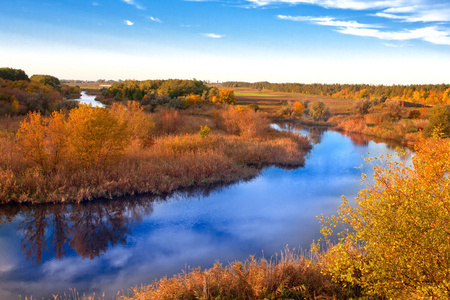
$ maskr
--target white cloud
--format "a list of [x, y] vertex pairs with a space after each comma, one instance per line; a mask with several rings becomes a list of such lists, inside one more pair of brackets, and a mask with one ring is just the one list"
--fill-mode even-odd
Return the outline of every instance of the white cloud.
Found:
[[138, 9], [143, 10], [144, 10], [146, 9], [135, 1], [133, 0], [121, 0], [126, 3], [134, 6]]
[[154, 22], [162, 23], [162, 21], [158, 18], [151, 16], [149, 16], [148, 19]]
[[217, 38], [222, 38], [225, 36], [221, 35], [212, 33], [204, 33], [203, 35], [207, 37], [219, 39]]
[[134, 22], [132, 22], [129, 20], [124, 20], [124, 23], [129, 26], [135, 25], [134, 24]]
[[401, 31], [396, 31], [380, 30], [380, 25], [363, 24], [353, 21], [341, 21], [331, 17], [292, 16], [277, 15], [279, 19], [302, 22], [311, 22], [318, 25], [337, 27], [336, 31], [343, 34], [366, 37], [374, 37], [382, 40], [397, 41], [402, 41], [418, 39], [426, 41], [434, 44], [445, 45], [450, 45], [450, 30], [443, 29], [436, 26], [432, 26], [415, 29], [405, 29]]
[[435, 26], [428, 27], [418, 29], [399, 31], [381, 31], [376, 29], [364, 28], [350, 28], [352, 27], [338, 29], [337, 31], [341, 33], [346, 34], [358, 36], [373, 37], [384, 40], [390, 40], [403, 41], [410, 40], [419, 39], [435, 44], [446, 45], [450, 45], [450, 32], [441, 30]]
[[293, 5], [302, 4], [313, 4], [328, 8], [352, 9], [355, 10], [378, 9], [388, 8], [395, 7], [399, 7], [405, 1], [401, 0], [385, 0], [377, 1], [347, 0], [246, 0], [251, 3], [257, 6], [264, 6], [274, 4], [289, 4]]
[[330, 17], [321, 17], [299, 16], [292, 16], [278, 15], [277, 18], [285, 20], [296, 21], [307, 21], [312, 22], [319, 25], [328, 26], [341, 27], [364, 28], [373, 28], [380, 27], [375, 25], [362, 24], [355, 21], [343, 21], [335, 20], [334, 18]]

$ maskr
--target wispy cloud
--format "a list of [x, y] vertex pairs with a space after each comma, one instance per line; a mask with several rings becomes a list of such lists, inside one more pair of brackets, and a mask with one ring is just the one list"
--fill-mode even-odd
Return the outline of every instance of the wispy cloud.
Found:
[[148, 19], [154, 22], [162, 23], [162, 21], [158, 18], [151, 16], [147, 17]]
[[439, 5], [439, 7], [425, 6], [407, 7], [394, 9], [392, 8], [384, 10], [373, 15], [380, 17], [408, 22], [450, 22], [450, 3], [447, 5]]
[[99, 6], [99, 3], [97, 2], [93, 2], [92, 5], [95, 6]]
[[401, 6], [404, 0], [381, 0], [377, 1], [355, 0], [247, 0], [248, 2], [253, 4], [257, 6], [264, 6], [278, 4], [288, 4], [292, 5], [303, 4], [313, 4], [324, 7], [329, 8], [351, 9], [356, 10], [381, 9]]
[[212, 33], [204, 33], [203, 35], [207, 37], [212, 38], [219, 39], [217, 38], [222, 38], [225, 36], [221, 35]]
[[314, 23], [320, 25], [327, 26], [340, 27], [363, 28], [372, 28], [381, 27], [376, 25], [362, 24], [355, 21], [343, 21], [337, 20], [331, 17], [321, 17], [299, 16], [292, 16], [278, 15], [277, 18], [285, 20], [295, 21], [300, 22], [305, 21]]
[[124, 23], [129, 26], [135, 25], [133, 24], [135, 23], [129, 20], [124, 20]]
[[381, 27], [377, 25], [366, 24], [362, 24], [355, 21], [341, 21], [331, 17], [321, 17], [299, 16], [288, 16], [278, 15], [277, 18], [285, 20], [310, 22], [319, 25], [337, 27], [336, 31], [343, 34], [365, 37], [374, 37], [382, 40], [397, 41], [403, 41], [419, 39], [435, 44], [446, 45], [450, 45], [450, 30], [443, 29], [437, 26], [431, 26], [415, 29], [406, 29], [399, 31], [380, 30]]
[[145, 8], [139, 4], [134, 0], [121, 0], [126, 3], [134, 6], [138, 9], [143, 10], [145, 10]]

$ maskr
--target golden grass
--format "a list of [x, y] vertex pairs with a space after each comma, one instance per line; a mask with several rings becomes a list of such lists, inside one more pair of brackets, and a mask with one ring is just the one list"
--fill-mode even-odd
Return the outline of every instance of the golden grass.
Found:
[[[310, 148], [309, 139], [291, 134], [264, 130], [248, 133], [244, 130], [242, 136], [224, 133], [215, 127], [213, 121], [209, 122], [214, 129], [208, 137], [202, 137], [198, 134], [199, 124], [206, 116], [189, 117], [174, 111], [163, 111], [160, 117], [155, 117], [156, 126], [160, 131], [144, 145], [138, 139], [128, 147], [122, 157], [117, 162], [92, 168], [71, 165], [69, 160], [63, 162], [53, 172], [44, 172], [37, 167], [25, 162], [18, 150], [18, 142], [13, 133], [0, 133], [0, 203], [15, 202], [54, 202], [81, 201], [104, 197], [108, 198], [135, 193], [152, 193], [157, 194], [168, 193], [181, 188], [216, 183], [229, 183], [256, 175], [264, 165], [275, 165], [286, 167], [302, 166], [304, 162], [304, 157]], [[258, 119], [251, 113], [255, 124], [269, 124], [265, 121], [258, 123]], [[197, 131], [197, 133], [180, 133], [186, 131]], [[247, 128], [253, 128], [250, 122]]]
[[147, 286], [132, 289], [133, 296], [122, 296], [120, 300], [143, 299], [161, 300], [166, 299], [220, 299], [225, 300], [230, 299], [350, 299], [349, 292], [342, 286], [332, 282], [331, 277], [322, 274], [321, 269], [317, 263], [304, 255], [285, 250], [277, 259], [256, 259], [252, 256], [244, 262], [234, 262], [225, 267], [218, 262], [211, 268], [206, 270], [194, 269], [181, 273], [170, 278], [163, 278]]
[[415, 143], [421, 138], [421, 126], [425, 126], [429, 122], [423, 119], [415, 120], [409, 120], [407, 119], [395, 121], [390, 121], [378, 115], [367, 115], [363, 117], [361, 116], [333, 116], [329, 121], [337, 124], [336, 128], [343, 131], [351, 133], [358, 133], [380, 138], [383, 139], [389, 139], [409, 143]]

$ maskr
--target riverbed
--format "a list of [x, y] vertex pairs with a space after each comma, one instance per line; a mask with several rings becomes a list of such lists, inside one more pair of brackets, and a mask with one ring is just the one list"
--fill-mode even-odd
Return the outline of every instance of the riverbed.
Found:
[[363, 157], [393, 154], [395, 146], [385, 143], [372, 141], [360, 135], [347, 136], [334, 131], [317, 128], [293, 128], [286, 125], [273, 125], [280, 130], [289, 130], [309, 135], [314, 147], [307, 157], [304, 167], [292, 170], [269, 167], [254, 179], [229, 185], [183, 191], [161, 197], [141, 196], [77, 204], [30, 206], [16, 205], [0, 206], [0, 299], [15, 299], [27, 296], [50, 298], [52, 294], [71, 294], [73, 290], [79, 293], [112, 296], [131, 287], [149, 283], [163, 276], [170, 276], [192, 267], [210, 268], [217, 260], [225, 265], [236, 260], [244, 260], [250, 255], [269, 258], [278, 255], [287, 246], [291, 249], [308, 249], [312, 241], [320, 237], [320, 225], [316, 218], [319, 214], [330, 215], [336, 212], [343, 194], [352, 201], [360, 189], [361, 172], [371, 175], [372, 166], [363, 164]]

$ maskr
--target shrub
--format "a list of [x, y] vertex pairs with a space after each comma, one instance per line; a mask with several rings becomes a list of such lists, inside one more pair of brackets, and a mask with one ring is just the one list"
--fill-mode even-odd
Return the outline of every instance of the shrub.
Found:
[[356, 101], [355, 100], [353, 107], [353, 108], [357, 114], [361, 115], [365, 115], [369, 113], [369, 112], [372, 107], [372, 103], [370, 100], [366, 99], [360, 99]]
[[171, 108], [171, 109], [164, 110], [158, 113], [156, 117], [155, 116], [157, 134], [171, 134], [177, 132], [178, 128], [182, 126], [183, 122], [183, 121], [179, 112], [178, 111]]
[[409, 166], [401, 160], [393, 160], [391, 156], [381, 159], [383, 163], [374, 167], [374, 182], [361, 191], [356, 199], [356, 207], [351, 207], [347, 199], [343, 196], [343, 202], [339, 209], [338, 215], [321, 219], [325, 224], [322, 230], [326, 241], [330, 243], [336, 227], [344, 229], [336, 236], [338, 242], [330, 250], [322, 264], [328, 274], [332, 275], [335, 281], [347, 285], [361, 288], [364, 294], [374, 296], [382, 296], [393, 299], [406, 299], [412, 296], [418, 298], [441, 299], [448, 298], [450, 294], [450, 243], [449, 237], [450, 211], [450, 179], [448, 175], [450, 168], [450, 141], [434, 138], [427, 140], [421, 140], [416, 146], [416, 155], [412, 158], [414, 166]]
[[397, 120], [401, 118], [403, 111], [402, 107], [400, 105], [397, 101], [391, 101], [387, 103], [388, 115], [389, 118], [393, 120]]
[[310, 116], [314, 118], [315, 121], [317, 121], [321, 120], [326, 121], [330, 115], [328, 108], [327, 109], [325, 105], [323, 102], [319, 101], [320, 102], [314, 102], [311, 106], [309, 112]]
[[450, 110], [445, 106], [436, 106], [431, 110], [431, 114], [429, 118], [429, 122], [430, 122], [428, 126], [424, 128], [424, 136], [429, 137], [437, 130], [445, 137], [450, 137]]
[[418, 110], [411, 110], [409, 113], [408, 118], [411, 119], [417, 119], [421, 118], [421, 112]]
[[224, 88], [226, 89], [221, 89], [219, 93], [219, 101], [222, 103], [231, 104], [235, 104], [236, 102], [236, 98], [234, 94], [234, 91], [230, 89], [228, 89]]
[[127, 128], [131, 138], [134, 139], [138, 139], [142, 141], [146, 139], [151, 134], [155, 127], [155, 125], [150, 115], [145, 113], [142, 106], [138, 102], [134, 101], [127, 101], [126, 106], [120, 103], [115, 103], [111, 106], [110, 111], [111, 115], [118, 120], [119, 123], [122, 124], [126, 123]]
[[248, 107], [256, 112], [260, 109], [259, 105], [258, 105], [254, 103], [253, 103], [248, 106]]
[[210, 128], [206, 125], [205, 126], [201, 126], [199, 133], [202, 138], [204, 138], [208, 136], [210, 132]]
[[260, 112], [256, 112], [247, 108], [228, 106], [225, 110], [221, 111], [217, 116], [218, 126], [223, 128], [228, 132], [233, 134], [237, 134], [246, 137], [256, 137], [260, 136], [269, 129], [270, 121]]

